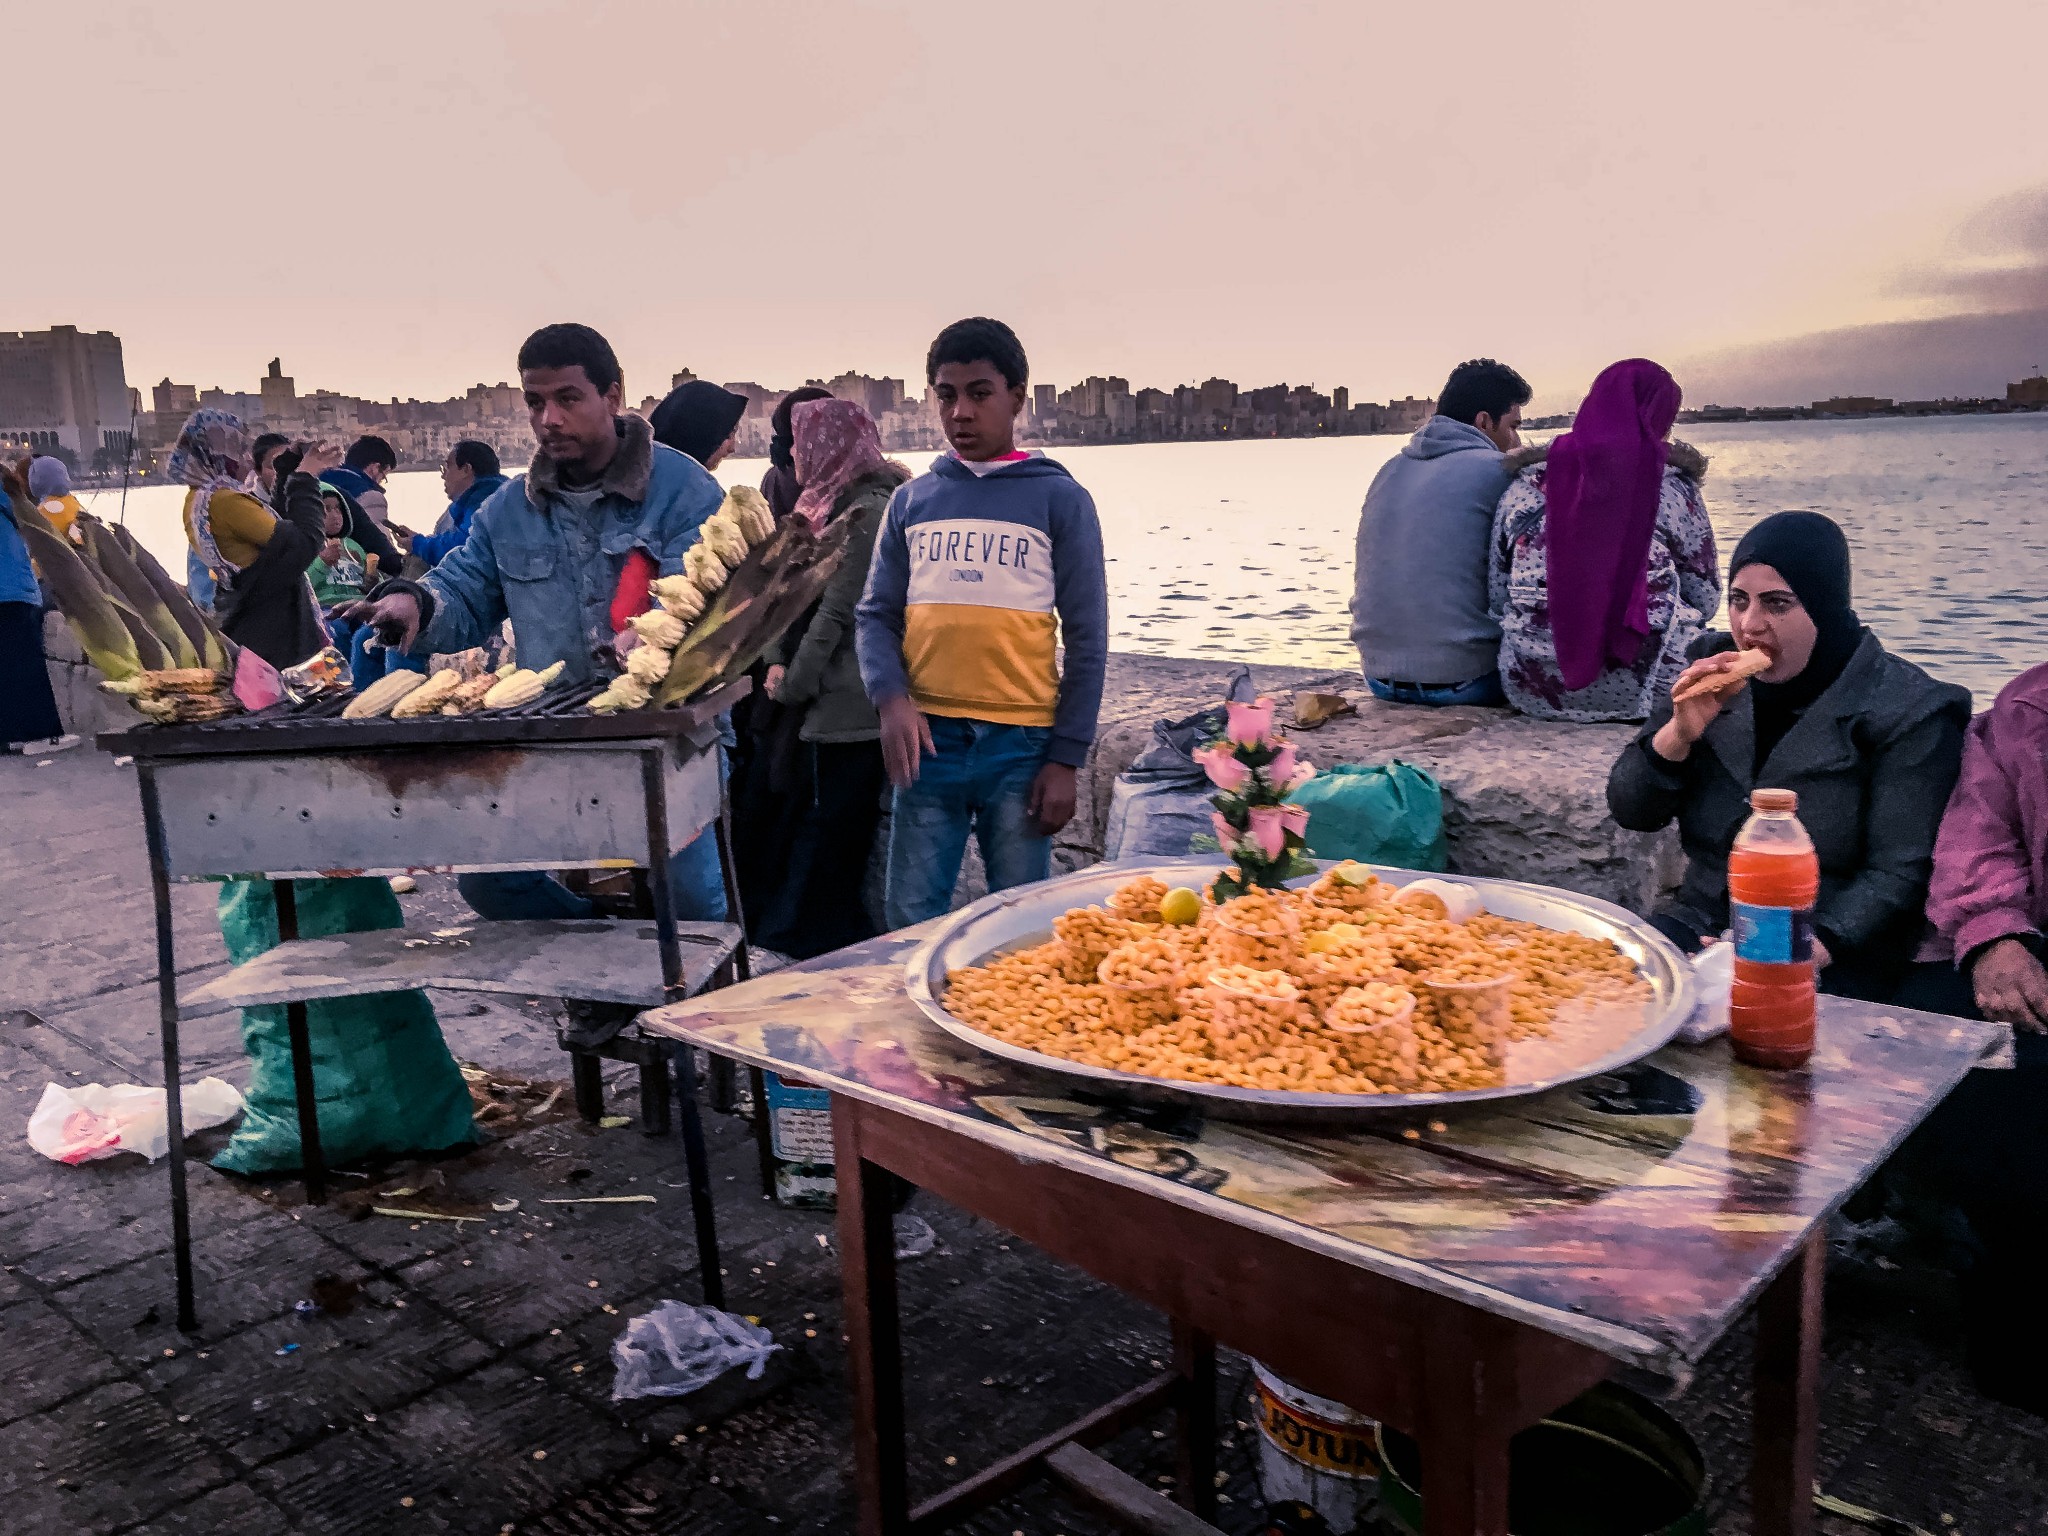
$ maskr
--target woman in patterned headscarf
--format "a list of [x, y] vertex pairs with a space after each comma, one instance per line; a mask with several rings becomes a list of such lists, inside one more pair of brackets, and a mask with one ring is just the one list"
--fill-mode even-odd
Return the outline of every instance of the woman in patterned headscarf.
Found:
[[852, 614], [864, 587], [875, 539], [891, 497], [912, 475], [906, 466], [885, 458], [874, 421], [858, 403], [827, 398], [798, 405], [793, 416], [793, 464], [803, 489], [792, 514], [817, 529], [842, 519], [852, 520], [844, 556], [806, 626], [779, 646], [767, 680], [770, 697], [802, 714], [800, 737], [812, 761], [812, 793], [790, 857], [787, 877], [763, 925], [761, 943], [797, 958], [808, 958], [873, 936], [879, 931], [862, 904], [862, 889], [879, 818], [885, 779], [878, 717], [860, 680]]
[[280, 479], [272, 507], [246, 489], [252, 467], [248, 431], [235, 414], [207, 407], [192, 414], [182, 429], [167, 466], [172, 477], [190, 486], [184, 509], [184, 523], [192, 549], [216, 580], [216, 609], [224, 634], [280, 668], [296, 665], [325, 646], [329, 639], [305, 575], [324, 543], [324, 511], [317, 476], [339, 462], [339, 453], [325, 444], [280, 452]]

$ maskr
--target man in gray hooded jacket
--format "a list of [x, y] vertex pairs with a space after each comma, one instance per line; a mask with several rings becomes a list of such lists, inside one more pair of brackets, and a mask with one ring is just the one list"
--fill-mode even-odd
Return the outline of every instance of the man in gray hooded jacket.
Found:
[[1501, 631], [1489, 614], [1487, 583], [1488, 546], [1496, 506], [1512, 478], [1504, 459], [1519, 443], [1518, 425], [1531, 388], [1515, 370], [1489, 358], [1463, 362], [1453, 370], [1439, 398], [1437, 413], [1377, 475], [1366, 496], [1358, 532], [1351, 632], [1369, 688], [1381, 700], [1426, 705], [1503, 705], [1505, 701], [1497, 672]]

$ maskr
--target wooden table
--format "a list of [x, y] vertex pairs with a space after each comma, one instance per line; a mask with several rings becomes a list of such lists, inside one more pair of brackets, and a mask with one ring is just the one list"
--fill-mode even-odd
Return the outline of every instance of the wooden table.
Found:
[[[1970, 1069], [2008, 1047], [2008, 1029], [1824, 998], [1818, 1050], [1805, 1071], [1767, 1074], [1737, 1065], [1724, 1044], [1668, 1048], [1626, 1072], [1539, 1097], [1429, 1116], [1384, 1118], [1350, 1133], [1241, 1124], [1080, 1101], [1061, 1081], [974, 1051], [936, 1028], [906, 1000], [903, 965], [929, 924], [645, 1017], [648, 1028], [832, 1091], [860, 1517], [863, 1536], [935, 1532], [1046, 1474], [1138, 1531], [1206, 1531], [1213, 1497], [1213, 1342], [1247, 1353], [1303, 1387], [1406, 1431], [1424, 1446], [1424, 1498], [1429, 1536], [1506, 1533], [1508, 1440], [1607, 1376], [1681, 1392], [1701, 1358], [1753, 1302], [1758, 1310], [1751, 1490], [1758, 1536], [1811, 1530], [1825, 1220]], [[908, 1492], [893, 1251], [884, 1172], [897, 1174], [1166, 1313], [1176, 1328], [1174, 1371], [918, 1506]], [[1181, 1510], [1084, 1451], [1169, 1403], [1180, 1410]]]

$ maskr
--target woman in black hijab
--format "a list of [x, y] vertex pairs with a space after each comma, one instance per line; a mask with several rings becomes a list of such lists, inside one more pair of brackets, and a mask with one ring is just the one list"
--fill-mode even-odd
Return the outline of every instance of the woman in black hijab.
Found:
[[796, 477], [793, 454], [793, 412], [796, 406], [812, 401], [833, 398], [828, 390], [817, 386], [806, 386], [790, 392], [778, 405], [771, 417], [770, 467], [763, 479], [761, 487], [778, 522], [790, 515], [801, 492], [801, 486]]
[[706, 381], [694, 380], [675, 388], [655, 409], [649, 420], [655, 440], [688, 456], [712, 471], [733, 449], [735, 431], [746, 410], [747, 398]]
[[1821, 887], [1814, 918], [1822, 991], [1885, 1000], [1903, 977], [1920, 937], [1935, 836], [1958, 769], [1971, 696], [1889, 653], [1853, 612], [1849, 546], [1838, 525], [1817, 512], [1790, 512], [1767, 518], [1742, 538], [1731, 561], [1727, 603], [1732, 635], [1706, 634], [1691, 647], [1692, 664], [1673, 682], [1673, 697], [1726, 670], [1738, 650], [1762, 653], [1770, 663], [1753, 681], [1659, 707], [1611, 771], [1607, 798], [1616, 822], [1632, 830], [1655, 831], [1677, 821], [1688, 865], [1680, 887], [1651, 920], [1688, 953], [1728, 928], [1727, 862], [1755, 787], [1791, 788], [1820, 861]]

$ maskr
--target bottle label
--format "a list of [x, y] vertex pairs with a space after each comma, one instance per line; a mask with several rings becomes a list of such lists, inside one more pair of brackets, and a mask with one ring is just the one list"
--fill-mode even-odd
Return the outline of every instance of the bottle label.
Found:
[[1732, 922], [1737, 959], [1764, 964], [1798, 964], [1810, 962], [1813, 957], [1812, 909], [1756, 906], [1732, 902]]

